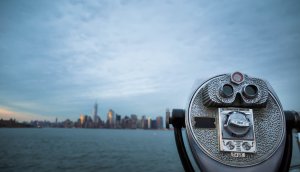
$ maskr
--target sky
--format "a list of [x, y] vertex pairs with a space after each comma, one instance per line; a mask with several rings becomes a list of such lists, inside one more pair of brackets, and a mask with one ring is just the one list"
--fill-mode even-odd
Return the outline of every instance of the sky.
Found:
[[207, 79], [216, 75], [238, 71], [267, 80], [275, 90], [282, 104], [284, 109], [300, 111], [300, 67], [300, 0], [281, 1], [277, 0], [219, 1], [213, 2], [205, 0], [91, 0], [87, 1], [73, 0], [38, 1], [32, 0], [21, 1], [13, 0], [0, 0], [0, 118], [6, 119], [13, 117], [20, 121], [28, 121], [33, 119], [54, 121], [56, 117], [61, 121], [66, 119], [77, 120], [81, 113], [91, 115], [96, 101], [98, 104], [100, 117], [105, 120], [108, 110], [112, 109], [123, 116], [132, 114], [145, 115], [154, 118], [159, 115], [164, 116], [167, 108], [186, 108], [187, 103], [195, 81]]

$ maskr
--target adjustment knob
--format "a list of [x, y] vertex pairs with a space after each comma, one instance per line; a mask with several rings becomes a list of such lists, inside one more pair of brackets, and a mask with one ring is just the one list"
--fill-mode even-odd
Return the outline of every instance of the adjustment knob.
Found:
[[248, 133], [248, 132], [250, 129], [251, 124], [249, 120], [246, 118], [245, 114], [241, 112], [236, 112], [230, 112], [226, 121], [225, 120], [224, 128], [226, 128], [226, 130], [234, 136], [241, 137]]

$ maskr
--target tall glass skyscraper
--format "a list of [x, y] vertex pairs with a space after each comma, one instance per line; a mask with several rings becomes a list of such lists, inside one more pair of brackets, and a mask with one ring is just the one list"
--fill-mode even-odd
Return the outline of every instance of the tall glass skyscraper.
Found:
[[109, 128], [115, 128], [115, 114], [113, 110], [111, 109], [110, 109], [107, 114], [107, 123]]
[[98, 108], [97, 101], [94, 106], [93, 114], [94, 116], [94, 122], [97, 123], [98, 121], [97, 122], [98, 118]]

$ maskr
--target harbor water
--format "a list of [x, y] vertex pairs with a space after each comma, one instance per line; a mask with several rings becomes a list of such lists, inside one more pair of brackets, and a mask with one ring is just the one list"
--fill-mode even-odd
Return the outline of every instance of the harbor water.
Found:
[[0, 145], [0, 171], [40, 171], [38, 172], [51, 171], [89, 171], [93, 172], [98, 171], [106, 171], [113, 172], [126, 171], [130, 172], [137, 171], [183, 171], [179, 157], [177, 153], [173, 132], [160, 130], [119, 130], [97, 129], [66, 129], [44, 128], [42, 129], [0, 129], [0, 134], [1, 138]]
[[[56, 171], [89, 172], [102, 171], [113, 172], [126, 171], [130, 172], [139, 171], [168, 171], [177, 172], [184, 171], [177, 152], [173, 131], [161, 130], [119, 130], [97, 129], [67, 129], [45, 128], [39, 129], [35, 128], [27, 129], [6, 129], [0, 129], [0, 172], [23, 171], [34, 171], [45, 172]], [[293, 159], [292, 164], [296, 164], [300, 162], [299, 155], [299, 149], [293, 152], [295, 157]], [[298, 169], [293, 169], [294, 172], [298, 171]]]

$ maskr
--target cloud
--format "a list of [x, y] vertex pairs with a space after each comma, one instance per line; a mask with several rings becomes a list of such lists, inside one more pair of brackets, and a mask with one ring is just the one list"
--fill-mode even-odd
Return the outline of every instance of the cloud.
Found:
[[3, 24], [0, 28], [0, 96], [0, 104], [18, 111], [53, 116], [59, 116], [75, 119], [81, 113], [90, 113], [94, 102], [98, 100], [103, 116], [109, 108], [115, 109], [118, 113], [125, 114], [135, 113], [162, 114], [167, 107], [185, 107], [187, 98], [196, 79], [201, 79], [224, 73], [229, 73], [237, 70], [269, 80], [274, 87], [286, 108], [300, 110], [296, 100], [300, 95], [298, 89], [300, 85], [299, 76], [300, 54], [299, 48], [300, 43], [299, 2], [263, 1], [249, 1], [244, 3], [195, 1], [173, 1], [64, 1], [42, 2], [28, 1], [21, 3], [13, 1], [5, 1], [0, 7], [0, 20]]

